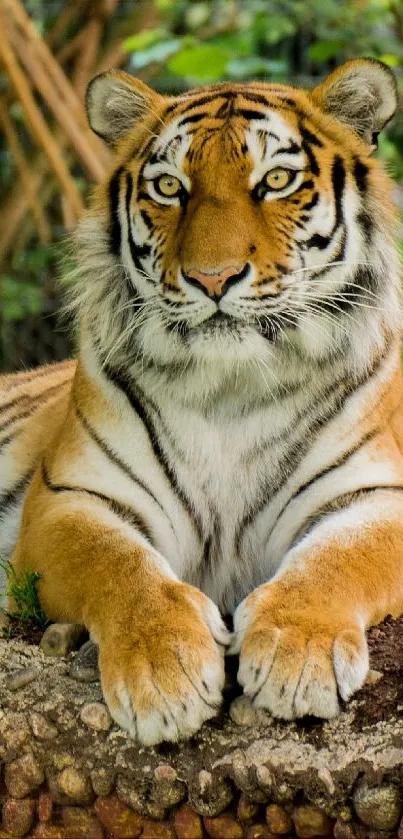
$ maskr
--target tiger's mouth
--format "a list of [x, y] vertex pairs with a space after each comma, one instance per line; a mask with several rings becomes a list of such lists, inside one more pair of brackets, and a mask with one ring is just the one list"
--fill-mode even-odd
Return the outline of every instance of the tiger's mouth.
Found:
[[216, 339], [222, 338], [229, 339], [233, 339], [238, 341], [247, 340], [248, 334], [253, 330], [264, 338], [272, 343], [276, 343], [279, 339], [281, 335], [281, 330], [275, 316], [271, 317], [260, 317], [246, 320], [235, 317], [220, 310], [218, 310], [201, 323], [194, 326], [185, 321], [177, 322], [169, 328], [184, 338], [191, 337], [210, 337]]

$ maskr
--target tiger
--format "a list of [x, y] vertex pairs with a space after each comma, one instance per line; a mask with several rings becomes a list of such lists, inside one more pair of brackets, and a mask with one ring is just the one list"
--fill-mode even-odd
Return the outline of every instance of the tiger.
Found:
[[221, 82], [166, 97], [124, 71], [111, 70], [92, 79], [85, 98], [90, 126], [112, 149], [112, 164], [104, 183], [95, 187], [89, 208], [74, 233], [75, 269], [66, 278], [67, 305], [74, 316], [78, 353], [72, 360], [0, 377], [0, 553], [11, 561], [16, 573], [36, 572], [39, 603], [50, 620], [83, 624], [98, 647], [102, 692], [114, 720], [142, 745], [188, 739], [222, 707], [226, 655], [239, 656], [238, 683], [251, 705], [283, 720], [334, 717], [366, 680], [369, 667], [366, 628], [403, 611], [403, 387], [400, 360], [401, 324], [396, 216], [392, 183], [373, 154], [377, 136], [394, 114], [398, 95], [393, 72], [377, 59], [347, 60], [310, 91], [270, 81]]

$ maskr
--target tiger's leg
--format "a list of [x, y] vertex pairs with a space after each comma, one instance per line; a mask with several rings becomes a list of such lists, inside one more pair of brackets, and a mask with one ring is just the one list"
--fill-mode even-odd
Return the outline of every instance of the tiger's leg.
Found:
[[52, 620], [84, 623], [99, 648], [102, 689], [113, 718], [141, 742], [148, 744], [190, 736], [208, 719], [216, 714], [220, 704], [224, 678], [223, 653], [229, 637], [216, 606], [197, 589], [178, 580], [165, 559], [152, 547], [148, 540], [97, 499], [60, 490], [56, 496], [42, 487], [36, 496], [34, 486], [26, 508], [20, 537], [13, 559], [17, 571], [26, 568], [39, 573], [38, 592], [42, 608]]
[[298, 545], [289, 551], [272, 582], [264, 584], [250, 594], [239, 606], [235, 614], [235, 640], [232, 651], [240, 653], [239, 681], [256, 706], [268, 709], [274, 716], [289, 719], [310, 714], [328, 719], [339, 712], [338, 696], [346, 700], [364, 683], [369, 667], [365, 628], [382, 620], [388, 613], [396, 616], [403, 612], [403, 494], [397, 490], [376, 490], [367, 495], [365, 499], [338, 513], [324, 518]]

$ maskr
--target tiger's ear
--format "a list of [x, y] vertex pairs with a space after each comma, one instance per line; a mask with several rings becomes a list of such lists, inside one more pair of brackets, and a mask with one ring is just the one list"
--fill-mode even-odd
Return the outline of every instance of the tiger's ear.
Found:
[[110, 144], [114, 144], [126, 134], [133, 126], [136, 120], [151, 111], [155, 111], [164, 99], [141, 81], [122, 71], [113, 70], [98, 75], [89, 83], [86, 95], [86, 108], [89, 123], [93, 131]]
[[398, 100], [397, 85], [394, 74], [386, 64], [374, 59], [356, 59], [347, 62], [335, 70], [316, 88], [310, 94], [315, 104], [352, 129], [370, 146], [376, 146], [377, 135], [395, 113]]

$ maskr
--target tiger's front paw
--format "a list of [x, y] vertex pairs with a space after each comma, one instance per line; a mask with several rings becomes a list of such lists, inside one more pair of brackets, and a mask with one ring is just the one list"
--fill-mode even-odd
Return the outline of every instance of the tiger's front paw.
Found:
[[240, 654], [239, 681], [255, 706], [269, 711], [273, 716], [288, 720], [307, 715], [328, 718], [336, 716], [340, 710], [339, 696], [345, 701], [364, 683], [369, 667], [367, 644], [364, 631], [356, 622], [329, 615], [325, 607], [313, 609], [311, 603], [297, 602], [294, 609], [292, 592], [288, 593], [289, 607], [276, 592], [276, 584], [269, 584], [258, 589], [242, 602], [235, 613], [235, 638], [231, 651]]
[[100, 642], [100, 663], [102, 688], [111, 713], [117, 723], [143, 744], [152, 745], [166, 740], [175, 741], [192, 736], [209, 718], [216, 715], [220, 707], [224, 682], [224, 651], [230, 638], [216, 606], [203, 594], [192, 586], [170, 581], [163, 584], [141, 613], [128, 611], [125, 626], [121, 622], [118, 633], [110, 630]]

